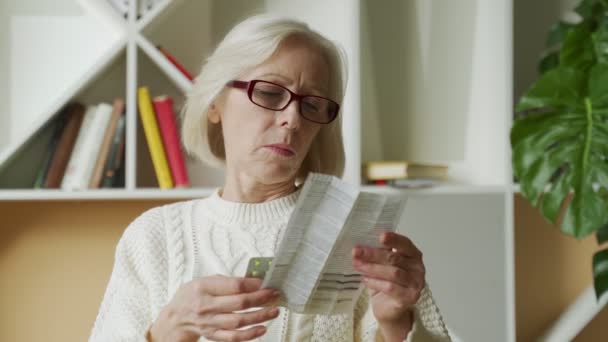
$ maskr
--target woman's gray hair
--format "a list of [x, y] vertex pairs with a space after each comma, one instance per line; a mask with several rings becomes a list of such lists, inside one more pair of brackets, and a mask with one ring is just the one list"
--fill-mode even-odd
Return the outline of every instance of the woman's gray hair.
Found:
[[[325, 57], [330, 71], [330, 97], [341, 104], [344, 97], [347, 74], [346, 58], [343, 50], [336, 44], [309, 28], [307, 24], [296, 20], [264, 14], [251, 17], [238, 24], [230, 31], [204, 63], [200, 74], [196, 77], [193, 87], [187, 96], [182, 113], [182, 135], [184, 147], [187, 152], [208, 165], [219, 168], [225, 168], [225, 154], [221, 123], [213, 124], [208, 120], [208, 111], [210, 106], [222, 92], [227, 83], [266, 61], [277, 49], [282, 41], [293, 35], [306, 37], [318, 45]], [[345, 162], [344, 149], [341, 128], [341, 112], [337, 119], [326, 125], [322, 125], [309, 150], [297, 174], [297, 181], [302, 182], [309, 172], [318, 172], [342, 177]]]

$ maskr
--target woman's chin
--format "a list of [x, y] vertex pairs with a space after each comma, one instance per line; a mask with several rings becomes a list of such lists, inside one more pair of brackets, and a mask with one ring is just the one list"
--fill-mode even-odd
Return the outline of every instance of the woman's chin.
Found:
[[275, 183], [291, 181], [295, 179], [297, 172], [297, 168], [289, 167], [282, 165], [278, 165], [274, 166], [266, 165], [263, 171], [259, 173], [259, 178], [263, 179], [264, 183]]

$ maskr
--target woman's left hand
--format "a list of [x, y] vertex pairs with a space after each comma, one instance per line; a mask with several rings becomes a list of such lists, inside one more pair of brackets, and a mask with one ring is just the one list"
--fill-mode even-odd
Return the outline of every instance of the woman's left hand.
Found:
[[352, 251], [352, 259], [353, 265], [363, 276], [363, 282], [370, 291], [373, 312], [376, 319], [381, 325], [401, 325], [405, 322], [412, 322], [412, 309], [418, 300], [425, 285], [425, 268], [422, 258], [422, 253], [416, 247], [409, 238], [399, 234], [390, 232], [386, 232], [379, 235], [379, 240], [383, 247], [375, 248], [364, 246], [356, 246]]

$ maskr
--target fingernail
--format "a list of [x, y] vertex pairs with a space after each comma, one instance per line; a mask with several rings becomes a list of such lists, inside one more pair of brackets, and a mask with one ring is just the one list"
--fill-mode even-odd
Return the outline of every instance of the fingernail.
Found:
[[269, 313], [272, 317], [273, 316], [277, 315], [279, 313], [279, 309], [275, 307], [271, 309], [270, 308]]
[[281, 294], [281, 292], [277, 290], [273, 291], [271, 295], [274, 297], [279, 297]]
[[355, 248], [353, 254], [355, 257], [359, 257], [362, 256], [363, 252], [362, 249], [358, 248]]

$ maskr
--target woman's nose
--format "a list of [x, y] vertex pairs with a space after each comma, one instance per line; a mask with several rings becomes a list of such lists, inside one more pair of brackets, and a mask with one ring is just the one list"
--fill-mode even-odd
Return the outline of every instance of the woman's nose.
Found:
[[295, 129], [299, 128], [302, 119], [299, 112], [299, 105], [298, 101], [292, 101], [283, 111], [279, 113], [278, 117], [280, 121], [281, 126], [283, 126], [289, 129]]

